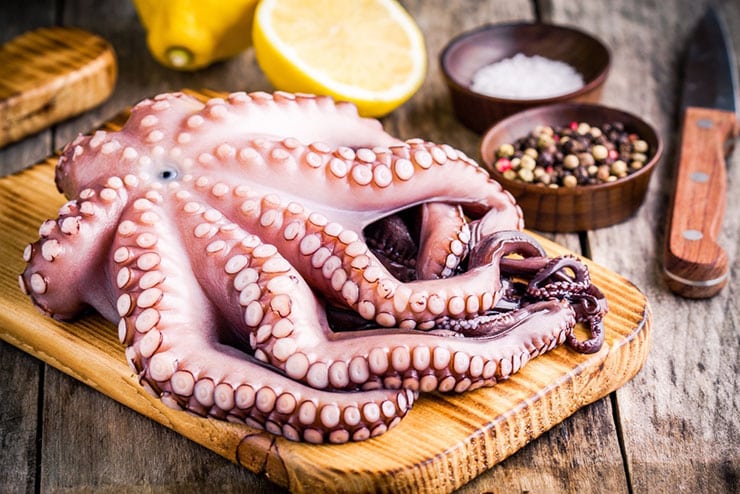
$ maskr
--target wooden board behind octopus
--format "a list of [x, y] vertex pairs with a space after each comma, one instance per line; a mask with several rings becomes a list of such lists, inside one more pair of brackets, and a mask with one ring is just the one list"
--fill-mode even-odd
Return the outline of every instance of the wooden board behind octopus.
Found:
[[[625, 321], [629, 321], [623, 326], [628, 330], [624, 331], [624, 336], [630, 341], [618, 342], [616, 348], [623, 348], [627, 350], [629, 346], [634, 346], [632, 342], [640, 343], [637, 348], [630, 349], [635, 352], [631, 357], [628, 364], [624, 365], [625, 360], [624, 359], [625, 355], [621, 355], [617, 354], [617, 362], [621, 362], [620, 366], [625, 368], [618, 370], [615, 375], [611, 373], [606, 378], [604, 383], [606, 387], [603, 389], [596, 388], [591, 390], [583, 396], [579, 396], [580, 393], [575, 393], [575, 396], [570, 396], [563, 404], [558, 407], [559, 411], [555, 411], [555, 413], [547, 414], [553, 416], [549, 416], [544, 420], [540, 419], [541, 423], [532, 429], [532, 432], [527, 434], [529, 437], [515, 441], [507, 441], [508, 446], [506, 452], [502, 453], [502, 452], [497, 453], [495, 458], [490, 458], [490, 454], [484, 456], [486, 462], [480, 465], [490, 465], [501, 459], [515, 450], [517, 442], [521, 446], [523, 442], [531, 438], [530, 434], [536, 435], [543, 430], [544, 430], [571, 413], [583, 404], [594, 400], [606, 393], [631, 377], [636, 372], [644, 358], [647, 348], [645, 341], [646, 336], [645, 335], [647, 328], [648, 314], [647, 303], [645, 302], [643, 297], [625, 282], [621, 280], [622, 284], [627, 285], [627, 288], [623, 290], [625, 295], [627, 295], [627, 302], [626, 306], [632, 309], [639, 309], [629, 314], [630, 311], [627, 311], [630, 317], [626, 317]], [[349, 405], [349, 408], [345, 408], [340, 410], [330, 409], [329, 411], [323, 412], [324, 408], [318, 409], [318, 413], [314, 410], [314, 415], [318, 415], [318, 417], [313, 417], [313, 421], [306, 420], [306, 415], [301, 416], [297, 419], [299, 423], [314, 424], [318, 423], [327, 424], [345, 423], [346, 422], [355, 423], [369, 420], [368, 419], [367, 413], [374, 414], [373, 416], [377, 415], [380, 420], [384, 415], [388, 420], [382, 424], [385, 425], [391, 425], [398, 421], [392, 412], [391, 414], [386, 403], [388, 401], [387, 394], [380, 399], [381, 401], [376, 401], [379, 414], [375, 414], [371, 408], [361, 411], [359, 420], [355, 422], [351, 407], [355, 406], [357, 410], [366, 405]], [[265, 463], [261, 461], [254, 462], [249, 459], [253, 459], [256, 453], [258, 458], [262, 454], [268, 454], [268, 459], [270, 455], [269, 444], [284, 444], [282, 443], [273, 443], [273, 439], [268, 436], [262, 434], [252, 435], [246, 434], [245, 429], [241, 429], [241, 438], [248, 437], [252, 438], [239, 443], [235, 449], [233, 443], [226, 447], [218, 441], [219, 445], [218, 452], [233, 459], [237, 458], [240, 462], [245, 463], [253, 468], [257, 465], [266, 465], [265, 468], [269, 468], [270, 462]], [[615, 309], [612, 309], [612, 312], [605, 322], [606, 334], [606, 338], [607, 346], [599, 352], [591, 356], [579, 355], [571, 350], [561, 349], [556, 350], [556, 355], [564, 352], [570, 362], [570, 363], [564, 367], [570, 369], [564, 374], [560, 373], [552, 376], [556, 379], [546, 386], [552, 387], [553, 383], [557, 383], [563, 380], [564, 376], [568, 378], [566, 379], [571, 385], [581, 371], [580, 366], [584, 363], [596, 360], [601, 366], [609, 355], [613, 357], [614, 347], [614, 342], [610, 343], [608, 331], [609, 327], [609, 321], [620, 315], [618, 314], [614, 315]], [[334, 431], [314, 432], [309, 432], [307, 436], [304, 431], [309, 430], [315, 430], [311, 427], [307, 427], [302, 431], [304, 434], [302, 438], [310, 441], [311, 440], [317, 439], [333, 441], [351, 439], [354, 437], [347, 437], [347, 432], [336, 432], [340, 429], [334, 429]], [[407, 387], [406, 390], [402, 390], [400, 391], [392, 389], [388, 391], [378, 390], [371, 393], [387, 393], [391, 392], [396, 394], [392, 403], [397, 407], [401, 408], [404, 413], [410, 406], [411, 402], [415, 396], [415, 393], [409, 393]], [[280, 462], [277, 462], [281, 465], [280, 470], [284, 469], [281, 475], [276, 477], [277, 473], [272, 471], [271, 476], [274, 478], [280, 483], [293, 486], [302, 484], [300, 482], [296, 483], [296, 478], [303, 477], [305, 482], [305, 475], [298, 475], [295, 477], [287, 472], [293, 471], [293, 467], [286, 467], [286, 459], [282, 458]], [[347, 382], [345, 381], [355, 382], [352, 377], [343, 378], [342, 376], [352, 372], [351, 362], [345, 369], [343, 374], [342, 372], [332, 374], [329, 372], [323, 374], [324, 378], [320, 373], [318, 379], [320, 384], [320, 380], [330, 381], [332, 389], [339, 388], [338, 383]], [[259, 409], [260, 406], [264, 407], [264, 416], [266, 416], [270, 413], [275, 413], [273, 410], [277, 407], [280, 397], [276, 396], [262, 396], [261, 398], [257, 396], [253, 398], [255, 408]], [[424, 410], [425, 406], [422, 404], [439, 403], [453, 403], [459, 399], [463, 399], [463, 397], [452, 397], [435, 395], [421, 401], [422, 407], [416, 407], [406, 420], [410, 419], [417, 413], [417, 409], [420, 408]], [[466, 437], [470, 440], [471, 436], [469, 435], [458, 436], [457, 442], [453, 443], [456, 447], [451, 449], [448, 443], [442, 451], [450, 450], [451, 451], [459, 450], [460, 447], [465, 448]], [[393, 361], [393, 350], [388, 350], [388, 355], [386, 356], [386, 360], [391, 366], [396, 365], [404, 365], [404, 356], [396, 357], [396, 362]], [[130, 300], [124, 299], [122, 303], [120, 296], [117, 300], [113, 299], [117, 304], [116, 310], [120, 313], [124, 313], [120, 316], [124, 318], [130, 309], [129, 307], [123, 307], [119, 304], [127, 305], [123, 303]], [[421, 386], [423, 390], [423, 385], [419, 386], [422, 381], [424, 373], [420, 379], [417, 375], [417, 387], [409, 386], [409, 382], [411, 379], [410, 374], [406, 374], [400, 381], [405, 385], [410, 387], [412, 391]], [[120, 390], [116, 392], [112, 390], [110, 385], [103, 386], [102, 383], [97, 383], [96, 381], [95, 386], [102, 386], [107, 389], [106, 394], [115, 396], [119, 399]], [[198, 210], [198, 214], [205, 216], [208, 214], [212, 215], [211, 223], [217, 223], [220, 218], [215, 218], [215, 212], [206, 213], [213, 210]], [[148, 295], [146, 295], [143, 302], [137, 302], [137, 309], [141, 313], [151, 305], [146, 302]], [[145, 246], [140, 245], [141, 242], [146, 243], [148, 242], [145, 235], [142, 239], [142, 234], [148, 232], [137, 232], [138, 234], [137, 239], [141, 239], [135, 246], [146, 251]], [[390, 387], [394, 388], [395, 387], [393, 379], [399, 379], [398, 373], [394, 374], [389, 373], [384, 376], [385, 379], [390, 381]], [[213, 425], [214, 421], [208, 421], [203, 424], [209, 424], [208, 427], [215, 427], [220, 428], [224, 427], [228, 429], [230, 426], [224, 423]], [[46, 257], [53, 257], [58, 252], [55, 245], [54, 248], [49, 247], [47, 248]], [[455, 364], [460, 365], [459, 361], [456, 364], [454, 357], [455, 353], [451, 352], [451, 359], [448, 363], [449, 368], [454, 370]], [[435, 336], [421, 336], [421, 338], [432, 338], [436, 340], [441, 340], [450, 339], [444, 335], [437, 335]], [[492, 411], [488, 410], [486, 414], [486, 423], [491, 424], [495, 422], [489, 422], [488, 419], [493, 418], [495, 421], [496, 413], [487, 413]], [[36, 288], [38, 288], [39, 279], [35, 281], [28, 279], [26, 284], [33, 290], [33, 283], [36, 283]], [[169, 421], [172, 420], [172, 412], [168, 411], [166, 420], [160, 420], [160, 421], [173, 424]], [[191, 418], [185, 414], [180, 413], [174, 416], [182, 416], [182, 419], [187, 423]], [[23, 341], [23, 338], [11, 337], [10, 336], [9, 341], [18, 343]], [[125, 341], [128, 337], [128, 329], [124, 328], [121, 338]], [[439, 376], [435, 376], [436, 382], [436, 387], [439, 388], [444, 379], [440, 379]], [[505, 377], [500, 369], [498, 374], [489, 374], [488, 379], [494, 376], [499, 377]], [[471, 410], [466, 410], [464, 415], [471, 414], [472, 419], [475, 415], [474, 411], [475, 407]], [[472, 383], [465, 383], [467, 385], [459, 387], [458, 392], [470, 387]], [[404, 396], [409, 400], [406, 403], [399, 403], [399, 397]], [[120, 281], [122, 275], [118, 274], [118, 283], [125, 285], [127, 280]], [[215, 184], [210, 184], [209, 189], [213, 194], [216, 188]], [[534, 365], [534, 366], [539, 367], [537, 364], [537, 359], [535, 361], [529, 364], [525, 370]], [[293, 404], [293, 408], [289, 407], [290, 403], [283, 403], [279, 406], [284, 406], [292, 409], [296, 407], [296, 404]], [[252, 425], [263, 427], [265, 427], [265, 421], [261, 423], [253, 423]], [[205, 250], [215, 242], [211, 239], [205, 246]], [[378, 425], [377, 423], [374, 428], [367, 431], [372, 434], [372, 430], [384, 430], [384, 428], [377, 429]], [[183, 209], [187, 207], [185, 204], [190, 204], [194, 202], [193, 200], [184, 201]], [[354, 439], [361, 439], [368, 433], [361, 433]], [[414, 464], [417, 466], [412, 468], [422, 468], [421, 465], [426, 463], [423, 462]], [[119, 233], [123, 230], [125, 234], [127, 227], [121, 228], [119, 225], [118, 229]], [[481, 384], [490, 384], [492, 381], [485, 382], [485, 379], [480, 379]], [[139, 215], [151, 210], [149, 209], [145, 209], [143, 210], [139, 210]], [[305, 379], [311, 383], [312, 379], [315, 381], [311, 384], [316, 384], [315, 379], [307, 377]], [[479, 472], [482, 467], [478, 466], [477, 468], [473, 468], [473, 472]], [[215, 390], [211, 388], [208, 392], [212, 396], [214, 396]], [[63, 228], [64, 218], [59, 223], [59, 229]], [[575, 368], [570, 367], [572, 362], [579, 362]], [[150, 331], [145, 331], [141, 333], [145, 336], [152, 333]], [[479, 391], [471, 395], [479, 396], [484, 391]], [[290, 446], [300, 449], [303, 446], [295, 444]], [[294, 370], [286, 369], [284, 366], [283, 368], [287, 373], [294, 372]], [[84, 374], [75, 374], [75, 372], [70, 373], [79, 377], [84, 377]], [[463, 380], [458, 376], [455, 381], [456, 384]], [[542, 388], [535, 384], [532, 389], [537, 389], [541, 390]], [[212, 409], [224, 409], [225, 407], [213, 406]], [[617, 310], [621, 312], [621, 300], [618, 306], [617, 304]], [[406, 358], [414, 358], [414, 354], [410, 353]], [[193, 438], [202, 443], [203, 439], [202, 437], [198, 438]], [[98, 320], [94, 320], [93, 327], [101, 321]], [[470, 358], [467, 363], [468, 370], [471, 366]], [[196, 394], [195, 390], [191, 390], [189, 396]], [[476, 373], [479, 377], [483, 375], [483, 371]], [[434, 353], [430, 351], [430, 358], [434, 358]], [[156, 390], [158, 395], [162, 393], [162, 389]], [[284, 428], [283, 430], [273, 430], [273, 432], [284, 432]], [[604, 276], [604, 280], [608, 280], [611, 276]], [[197, 402], [203, 407], [203, 401], [201, 400]], [[222, 228], [223, 231], [233, 231], [226, 228]], [[240, 271], [234, 267], [234, 274]], [[83, 320], [80, 324], [84, 326], [86, 320]], [[466, 339], [464, 338], [455, 338], [457, 341]], [[433, 467], [423, 467], [424, 471]], [[403, 428], [408, 430], [408, 427], [404, 423]], [[285, 452], [284, 446], [281, 446], [281, 451]], [[357, 465], [356, 468], [363, 469], [361, 465]], [[128, 371], [127, 375], [131, 378], [131, 372]], [[199, 225], [193, 225], [193, 228], [197, 229]], [[37, 248], [43, 251], [43, 245]], [[558, 340], [562, 341], [564, 337], [560, 336]], [[142, 369], [138, 368], [136, 372], [142, 372]], [[422, 416], [424, 412], [418, 412], [418, 415]], [[281, 480], [279, 476], [288, 476]], [[252, 249], [256, 248], [257, 244], [251, 246]], [[541, 381], [535, 380], [534, 383], [542, 383]], [[115, 320], [117, 315], [109, 318]], [[562, 332], [562, 328], [559, 327], [557, 331]], [[162, 408], [157, 404], [157, 409], [161, 410]], [[358, 427], [355, 432], [362, 429], [362, 427]], [[446, 433], [441, 436], [433, 436], [436, 437], [445, 437]], [[195, 429], [199, 429], [204, 426], [200, 425]], [[414, 364], [418, 364], [419, 356]], [[292, 398], [296, 398], [296, 394], [292, 394]], [[479, 431], [480, 434], [480, 430], [476, 427], [473, 430]], [[260, 403], [257, 403], [258, 398], [262, 400]], [[310, 411], [304, 412], [311, 416]], [[179, 173], [181, 170], [175, 170], [175, 173]], [[156, 378], [154, 385], [158, 386]], [[296, 473], [302, 468], [296, 468]], [[596, 277], [598, 273], [594, 272], [594, 277]], [[639, 335], [639, 338], [635, 339], [635, 335]], [[423, 366], [419, 366], [419, 370], [423, 369]], [[37, 170], [33, 170], [27, 173], [35, 172]], [[185, 433], [190, 437], [194, 435]], [[182, 406], [182, 401], [177, 402]], [[494, 324], [494, 330], [498, 331]], [[158, 412], [154, 415], [158, 415], [162, 412]], [[340, 231], [335, 234], [339, 236]], [[365, 428], [368, 429], [367, 424], [365, 424]], [[493, 463], [489, 460], [495, 459]], [[105, 143], [98, 143], [102, 146]], [[500, 252], [494, 255], [501, 255]], [[61, 367], [65, 367], [69, 364], [66, 364]], [[143, 395], [137, 392], [136, 395]], [[272, 408], [267, 407], [268, 403]], [[470, 471], [466, 470], [469, 476]], [[9, 179], [14, 179], [17, 177], [12, 177]], [[240, 269], [245, 267], [240, 265]], [[279, 312], [279, 307], [275, 310]], [[410, 331], [405, 331], [402, 333], [407, 333]], [[34, 350], [33, 354], [38, 354]], [[509, 388], [510, 384], [507, 384], [507, 388]], [[270, 431], [270, 426], [266, 428]], [[208, 445], [213, 448], [213, 444]], [[452, 476], [455, 478], [460, 478], [457, 476]], [[186, 399], [185, 404], [189, 403]], [[42, 251], [41, 253], [42, 257], [44, 254]], [[240, 317], [249, 317], [243, 315]], [[101, 374], [95, 374], [96, 377]], [[467, 396], [471, 393], [469, 393], [463, 396]], [[425, 429], [422, 426], [420, 430]], [[512, 447], [513, 445], [514, 449], [508, 449]], [[465, 460], [469, 462], [474, 460]], [[393, 482], [402, 482], [400, 480]], [[429, 440], [428, 436], [425, 441]], [[105, 192], [105, 194], [109, 194], [109, 192]], [[144, 203], [140, 202], [140, 206]], [[196, 214], [194, 210], [192, 214]], [[199, 224], [207, 224], [203, 222]], [[506, 244], [505, 240], [502, 244]], [[598, 280], [597, 284], [601, 284]], [[606, 289], [606, 285], [602, 288]], [[250, 343], [254, 343], [253, 339]], [[520, 361], [518, 365], [522, 365]], [[574, 373], [574, 369], [576, 369], [575, 375]], [[329, 394], [337, 394], [333, 392]], [[557, 396], [556, 392], [553, 396]], [[196, 407], [195, 411], [199, 411]], [[336, 416], [338, 411], [338, 419]], [[45, 216], [41, 215], [42, 219]], [[215, 398], [217, 399], [224, 399], [223, 398]], [[179, 420], [174, 421], [179, 423]], [[210, 442], [207, 439], [206, 443]], [[402, 407], [401, 404], [406, 405]], [[196, 434], [198, 437], [200, 434]], [[630, 300], [630, 295], [632, 296]], [[193, 399], [198, 399], [197, 397]], [[147, 415], [152, 415], [148, 413]]]

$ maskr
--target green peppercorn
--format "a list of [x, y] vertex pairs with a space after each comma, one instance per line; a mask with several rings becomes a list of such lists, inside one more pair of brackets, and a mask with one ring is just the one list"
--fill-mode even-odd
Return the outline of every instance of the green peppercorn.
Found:
[[563, 162], [563, 166], [568, 169], [574, 169], [578, 167], [580, 163], [578, 157], [572, 154], [571, 154], [564, 156]]
[[605, 160], [608, 156], [608, 149], [603, 145], [596, 145], [592, 147], [591, 153], [595, 160], [601, 161]]
[[625, 162], [621, 160], [616, 160], [611, 166], [610, 170], [612, 175], [615, 175], [619, 177], [626, 175], [627, 170], [627, 166]]
[[508, 180], [516, 180], [517, 176], [517, 172], [511, 169], [509, 169], [503, 173], [503, 177]]
[[602, 136], [602, 131], [600, 128], [596, 127], [591, 127], [589, 132], [592, 137], [594, 138], [598, 138]]
[[636, 152], [631, 154], [631, 160], [636, 161], [646, 162], [647, 160], [647, 156], [643, 153]]
[[514, 155], [515, 151], [514, 147], [512, 144], [508, 143], [503, 143], [499, 148], [497, 153], [499, 157], [504, 157], [508, 158]]
[[579, 135], [584, 135], [590, 132], [591, 127], [588, 123], [582, 122], [578, 124], [576, 131]]
[[520, 159], [520, 167], [523, 169], [534, 170], [536, 163], [535, 159], [533, 158], [529, 155], [525, 154]]
[[519, 172], [518, 170], [518, 175], [520, 179], [526, 182], [532, 182], [534, 178], [534, 175], [532, 170], [527, 168], [520, 168]]
[[552, 136], [545, 134], [541, 134], [538, 136], [537, 143], [537, 147], [541, 149], [542, 149], [546, 148], [554, 143]]
[[524, 154], [529, 156], [533, 158], [533, 159], [537, 159], [539, 153], [538, 152], [535, 148], [530, 147], [526, 149], [525, 148]]
[[648, 150], [648, 145], [646, 141], [639, 139], [632, 143], [633, 149], [636, 152], [642, 153], [646, 153]]

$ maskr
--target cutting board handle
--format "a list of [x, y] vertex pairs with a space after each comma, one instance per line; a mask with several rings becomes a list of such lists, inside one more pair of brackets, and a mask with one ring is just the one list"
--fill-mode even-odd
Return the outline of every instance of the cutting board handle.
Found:
[[96, 106], [108, 98], [114, 89], [117, 73], [117, 64], [113, 48], [107, 41], [98, 36], [77, 28], [56, 26], [42, 28], [25, 33], [0, 46], [0, 70], [3, 79], [0, 88], [0, 148]]

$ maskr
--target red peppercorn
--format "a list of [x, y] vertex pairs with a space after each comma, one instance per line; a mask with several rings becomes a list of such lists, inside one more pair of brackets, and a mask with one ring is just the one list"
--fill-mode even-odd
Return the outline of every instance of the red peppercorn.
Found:
[[500, 172], [504, 172], [512, 168], [512, 166], [511, 161], [506, 158], [501, 158], [496, 161], [496, 167]]

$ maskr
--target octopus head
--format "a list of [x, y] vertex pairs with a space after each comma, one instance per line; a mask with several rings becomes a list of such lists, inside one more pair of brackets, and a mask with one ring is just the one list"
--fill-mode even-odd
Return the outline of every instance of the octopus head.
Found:
[[[181, 93], [172, 93], [164, 97], [144, 100], [132, 108], [129, 119], [120, 131], [112, 139], [110, 133], [100, 130], [91, 135], [80, 135], [65, 147], [60, 157], [55, 176], [57, 188], [69, 198], [75, 197], [83, 190], [95, 184], [105, 183], [107, 178], [113, 176], [122, 177], [133, 175], [140, 181], [165, 184], [182, 178], [188, 163], [178, 152], [178, 139], [183, 144], [189, 140], [188, 126], [195, 128], [202, 119], [197, 118], [190, 121], [179, 119], [179, 115], [195, 113], [204, 106], [198, 101]], [[176, 111], [163, 111], [171, 109]]]

